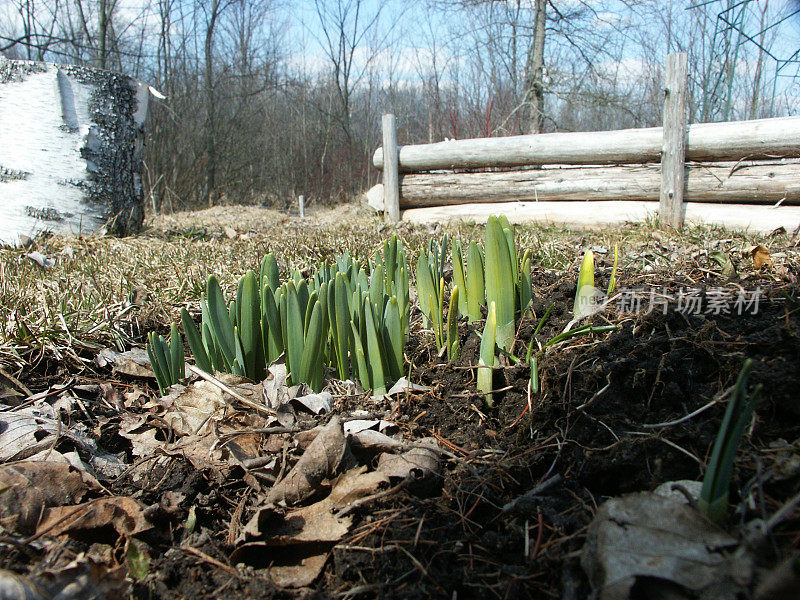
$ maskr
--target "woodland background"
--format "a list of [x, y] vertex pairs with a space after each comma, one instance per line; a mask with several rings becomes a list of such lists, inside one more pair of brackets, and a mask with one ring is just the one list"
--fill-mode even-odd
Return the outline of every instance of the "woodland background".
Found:
[[117, 70], [149, 83], [167, 97], [152, 103], [145, 168], [147, 207], [160, 213], [233, 202], [286, 208], [301, 193], [308, 204], [346, 201], [376, 182], [380, 174], [371, 167], [371, 155], [380, 142], [380, 118], [385, 111], [397, 114], [400, 144], [484, 136], [502, 136], [533, 132], [599, 130], [661, 125], [664, 56], [672, 52], [689, 53], [689, 122], [702, 122], [793, 115], [800, 109], [800, 3], [784, 0], [719, 0], [687, 2], [665, 0], [347, 0], [0, 0], [0, 52], [8, 57], [90, 65]]

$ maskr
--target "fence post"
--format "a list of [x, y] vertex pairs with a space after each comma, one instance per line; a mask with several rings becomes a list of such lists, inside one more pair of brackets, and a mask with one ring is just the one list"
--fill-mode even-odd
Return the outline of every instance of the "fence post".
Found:
[[299, 195], [298, 201], [299, 213], [299, 217], [304, 219], [305, 215], [305, 199], [304, 195]]
[[382, 119], [382, 135], [384, 164], [383, 169], [384, 213], [385, 219], [396, 224], [400, 220], [399, 199], [399, 175], [396, 121], [394, 114], [383, 114]]
[[688, 58], [686, 52], [667, 55], [666, 70], [665, 98], [663, 117], [663, 141], [661, 157], [661, 182], [659, 208], [659, 213], [662, 224], [677, 229], [682, 227], [684, 219], [683, 201], [685, 184], [685, 158], [687, 127], [686, 100]]

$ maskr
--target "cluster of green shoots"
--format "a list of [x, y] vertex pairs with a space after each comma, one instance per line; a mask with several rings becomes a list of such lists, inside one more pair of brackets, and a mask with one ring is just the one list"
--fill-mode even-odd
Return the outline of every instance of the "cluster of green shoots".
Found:
[[[282, 283], [275, 255], [269, 254], [263, 259], [259, 273], [250, 271], [238, 282], [236, 298], [227, 303], [216, 276], [209, 276], [201, 302], [201, 320], [199, 329], [186, 309], [180, 311], [183, 328], [198, 369], [209, 373], [227, 372], [262, 381], [269, 365], [284, 354], [291, 385], [305, 383], [317, 391], [324, 385], [325, 365], [331, 366], [342, 380], [353, 378], [376, 394], [384, 393], [388, 382], [399, 380], [404, 374], [403, 349], [408, 336], [410, 303], [408, 272], [404, 247], [395, 234], [365, 265], [345, 254], [318, 267], [308, 280], [295, 270]], [[459, 354], [458, 319], [480, 322], [486, 314], [481, 339], [476, 388], [484, 394], [489, 405], [493, 403], [493, 377], [500, 353], [515, 362], [521, 361], [513, 353], [518, 327], [532, 303], [531, 250], [519, 251], [514, 229], [503, 215], [489, 217], [483, 244], [473, 241], [468, 244], [466, 262], [460, 240], [432, 242], [420, 251], [416, 267], [417, 298], [426, 326], [432, 328], [438, 352], [453, 361]], [[571, 326], [593, 313], [585, 309], [594, 294], [594, 256], [589, 250], [581, 263], [573, 320], [567, 329], [533, 353], [533, 344], [550, 311], [546, 312], [536, 329], [525, 359], [530, 366], [532, 389], [538, 389], [538, 356], [549, 346], [578, 335], [589, 335], [617, 327]], [[150, 335], [147, 348], [161, 392], [183, 377], [182, 338], [173, 324], [169, 343], [154, 333]], [[445, 272], [449, 250], [454, 269], [445, 319]], [[608, 294], [612, 294], [616, 281], [617, 249]]]
[[[280, 282], [276, 258], [270, 253], [263, 260], [258, 274], [250, 270], [238, 283], [236, 298], [227, 304], [215, 275], [209, 277], [201, 303], [202, 318], [199, 331], [186, 309], [181, 310], [182, 325], [198, 368], [209, 373], [216, 371], [234, 373], [257, 381], [265, 378], [267, 366], [285, 353], [290, 384], [306, 383], [316, 391], [323, 386], [325, 365], [333, 366], [340, 380], [354, 378], [376, 394], [386, 393], [386, 382], [400, 380], [404, 371], [403, 349], [408, 336], [410, 301], [406, 254], [395, 234], [366, 266], [346, 254], [320, 266], [309, 280], [295, 270], [286, 282]], [[489, 217], [484, 244], [469, 242], [465, 266], [461, 243], [454, 239], [450, 245], [453, 272], [446, 321], [444, 315], [448, 240], [432, 241], [420, 252], [416, 270], [418, 302], [427, 327], [432, 328], [438, 351], [453, 361], [459, 354], [458, 323], [460, 316], [477, 323], [486, 314], [481, 340], [476, 388], [484, 393], [488, 404], [493, 405], [493, 373], [498, 361], [498, 352], [517, 362], [521, 361], [512, 354], [518, 325], [532, 302], [530, 250], [519, 255], [513, 229], [505, 217]], [[748, 396], [745, 386], [754, 364], [747, 359], [739, 375], [715, 443], [697, 506], [717, 523], [727, 515], [728, 491], [736, 452], [755, 405], [761, 386]], [[531, 370], [531, 393], [539, 393], [538, 357], [548, 348], [567, 339], [618, 329], [615, 325], [597, 326], [579, 323], [596, 312], [599, 292], [595, 288], [594, 252], [588, 250], [581, 263], [573, 310], [573, 318], [565, 330], [541, 345], [535, 353], [533, 346], [554, 305], [548, 308], [535, 329], [525, 359]], [[148, 337], [147, 350], [161, 393], [184, 376], [183, 339], [174, 323], [168, 341], [153, 332]], [[611, 297], [616, 285], [618, 251], [615, 247], [613, 268], [605, 298]]]
[[185, 367], [183, 350], [183, 339], [179, 332], [175, 323], [172, 323], [169, 343], [160, 335], [154, 332], [148, 333], [147, 353], [160, 391], [163, 395], [166, 389], [184, 377]]
[[432, 328], [439, 353], [445, 352], [451, 361], [459, 355], [458, 329], [458, 317], [466, 317], [471, 323], [483, 319], [483, 310], [488, 307], [486, 320], [481, 342], [477, 381], [477, 388], [486, 394], [487, 402], [492, 403], [492, 388], [493, 370], [496, 365], [496, 347], [509, 353], [514, 343], [518, 323], [530, 306], [532, 298], [530, 250], [519, 254], [514, 230], [506, 218], [491, 216], [487, 223], [484, 244], [469, 242], [465, 266], [462, 246], [459, 240], [453, 240], [451, 247], [453, 274], [446, 321], [444, 315], [445, 281], [444, 273], [448, 245], [446, 235], [441, 244], [432, 241], [427, 249], [420, 252], [417, 264], [417, 296], [426, 324]]
[[[209, 276], [201, 302], [201, 321], [199, 331], [186, 308], [181, 311], [182, 325], [197, 368], [208, 373], [228, 372], [259, 381], [266, 377], [267, 367], [285, 353], [290, 385], [305, 383], [318, 392], [324, 384], [325, 365], [332, 363], [341, 379], [354, 377], [377, 394], [385, 393], [387, 383], [403, 376], [403, 348], [408, 335], [409, 289], [405, 252], [398, 238], [393, 235], [367, 266], [346, 255], [337, 257], [335, 264], [323, 264], [309, 280], [296, 271], [282, 283], [274, 254], [264, 256], [259, 274], [249, 270], [239, 282], [235, 299], [227, 304], [216, 276]], [[179, 344], [182, 368], [182, 343], [174, 326], [171, 345], [151, 333], [147, 349], [153, 365], [172, 364]], [[167, 370], [159, 368], [156, 374], [162, 392], [184, 375], [173, 367]]]

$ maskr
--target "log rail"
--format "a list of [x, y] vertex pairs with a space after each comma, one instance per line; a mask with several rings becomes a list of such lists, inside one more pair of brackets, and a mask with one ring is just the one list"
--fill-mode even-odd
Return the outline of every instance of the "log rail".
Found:
[[[447, 214], [444, 207], [452, 206], [453, 215], [470, 213], [457, 205], [483, 205], [514, 201], [516, 215], [524, 204], [552, 203], [555, 209], [547, 208], [547, 214], [568, 214], [575, 211], [557, 209], [559, 201], [585, 201], [583, 212], [600, 211], [608, 201], [651, 203], [660, 201], [659, 214], [662, 225], [680, 229], [686, 216], [686, 202], [698, 203], [689, 215], [698, 215], [700, 204], [723, 203], [730, 207], [725, 211], [711, 210], [717, 220], [722, 213], [733, 214], [742, 203], [785, 208], [783, 213], [792, 221], [800, 209], [788, 207], [800, 205], [800, 116], [746, 121], [685, 125], [686, 55], [670, 55], [667, 59], [664, 118], [664, 126], [614, 131], [557, 133], [445, 141], [431, 144], [397, 146], [394, 141], [386, 165], [383, 148], [378, 148], [372, 157], [373, 166], [383, 171], [389, 190], [379, 184], [366, 194], [371, 205], [382, 210], [390, 222], [399, 220], [401, 208], [416, 211], [429, 207], [439, 220]], [[396, 140], [395, 119], [384, 119], [384, 140]], [[753, 225], [761, 230], [771, 222], [781, 223], [776, 209], [771, 219], [759, 218]], [[738, 227], [753, 216], [753, 206], [739, 211], [746, 219], [736, 221]], [[532, 219], [543, 211], [531, 207]], [[791, 227], [800, 226], [800, 222], [784, 224]]]

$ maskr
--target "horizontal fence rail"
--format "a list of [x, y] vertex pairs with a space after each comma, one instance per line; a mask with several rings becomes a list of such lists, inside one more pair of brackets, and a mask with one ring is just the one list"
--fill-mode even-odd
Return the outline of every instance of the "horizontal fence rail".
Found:
[[[659, 201], [661, 178], [659, 164], [652, 165], [550, 168], [495, 172], [467, 173], [422, 173], [401, 175], [400, 209], [469, 203], [526, 201], [617, 200]], [[707, 202], [777, 204], [800, 204], [800, 161], [794, 160], [771, 164], [739, 163], [687, 164], [684, 201]]]
[[[574, 165], [603, 164], [636, 164], [660, 161], [663, 139], [663, 127], [611, 131], [556, 133], [505, 137], [468, 139], [399, 147], [399, 168], [401, 172], [419, 172], [435, 170], [489, 167], [515, 167], [554, 164]], [[690, 161], [719, 161], [766, 158], [800, 157], [800, 117], [780, 118], [718, 123], [694, 124], [688, 127], [686, 159]], [[373, 155], [373, 166], [383, 170], [383, 148], [378, 148]]]
[[[554, 206], [567, 201], [583, 201], [581, 210], [592, 221], [609, 201], [625, 203], [625, 210], [615, 214], [649, 214], [651, 204], [657, 206], [662, 226], [681, 228], [687, 213], [687, 202], [705, 206], [702, 210], [718, 219], [720, 211], [707, 208], [716, 204], [728, 205], [723, 214], [738, 215], [737, 226], [750, 221], [762, 231], [770, 222], [795, 228], [799, 208], [785, 205], [800, 205], [800, 117], [686, 125], [687, 54], [672, 54], [666, 58], [663, 127], [632, 129], [614, 131], [557, 133], [444, 141], [438, 143], [398, 146], [395, 119], [390, 114], [383, 119], [385, 151], [379, 147], [373, 155], [372, 164], [383, 172], [383, 182], [367, 192], [367, 201], [393, 222], [399, 220], [401, 208], [416, 213], [429, 208], [438, 219], [450, 209], [453, 215], [468, 216], [472, 205], [476, 214], [497, 203], [514, 202], [517, 215], [527, 206], [532, 217], [575, 213], [570, 209]], [[764, 211], [780, 207], [755, 219], [753, 209]], [[777, 213], [787, 216], [791, 222], [782, 223]], [[744, 204], [766, 205], [738, 209]]]

